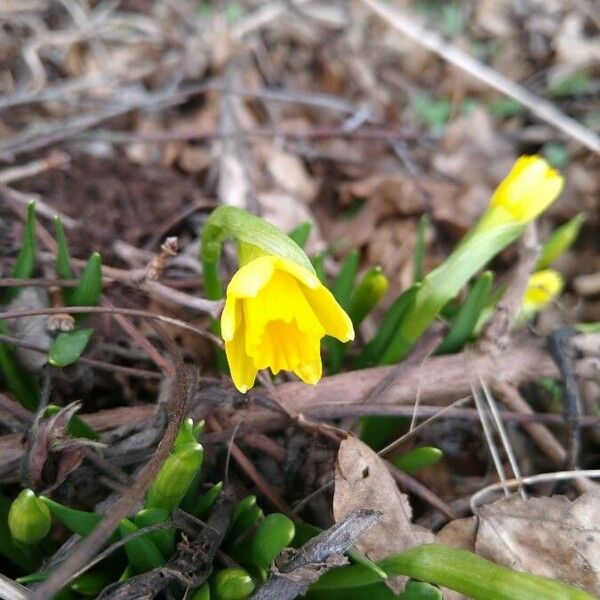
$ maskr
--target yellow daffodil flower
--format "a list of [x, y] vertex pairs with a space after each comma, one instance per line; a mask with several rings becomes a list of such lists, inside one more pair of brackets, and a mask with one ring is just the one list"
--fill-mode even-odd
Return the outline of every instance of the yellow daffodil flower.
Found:
[[527, 288], [523, 296], [522, 311], [526, 314], [531, 314], [542, 309], [555, 299], [559, 295], [562, 290], [564, 283], [563, 279], [560, 273], [552, 269], [545, 269], [534, 273], [529, 277]]
[[510, 223], [520, 223], [525, 224], [531, 221], [544, 211], [556, 198], [562, 190], [564, 183], [564, 178], [558, 173], [541, 157], [534, 155], [520, 157], [515, 163], [510, 172], [496, 189], [491, 199], [489, 207], [477, 227], [477, 231], [488, 230], [495, 227]]
[[322, 285], [317, 276], [305, 268], [279, 256], [265, 255], [253, 259], [239, 269], [228, 285], [225, 305], [221, 319], [221, 332], [233, 381], [238, 390], [244, 393], [253, 386], [258, 369], [269, 368], [275, 374], [282, 370], [293, 371], [302, 381], [314, 385], [320, 380], [322, 373], [320, 342], [324, 335], [330, 335], [344, 342], [354, 339], [354, 332], [351, 320], [326, 287]]

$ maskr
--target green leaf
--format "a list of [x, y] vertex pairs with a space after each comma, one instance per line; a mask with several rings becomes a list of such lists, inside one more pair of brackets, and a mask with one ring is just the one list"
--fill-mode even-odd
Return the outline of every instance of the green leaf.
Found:
[[581, 96], [587, 94], [590, 90], [590, 81], [586, 71], [577, 71], [552, 83], [550, 87], [550, 93], [556, 97]]
[[487, 305], [493, 282], [493, 272], [487, 271], [478, 278], [469, 292], [456, 317], [446, 337], [438, 348], [437, 353], [442, 354], [454, 353], [460, 351], [466, 343], [470, 340], [481, 313]]
[[204, 428], [204, 421], [200, 421], [196, 424], [194, 424], [193, 420], [188, 417], [183, 421], [173, 446], [172, 453], [175, 453], [188, 444], [193, 444], [197, 443]]
[[585, 213], [580, 213], [553, 231], [552, 233], [544, 243], [541, 253], [536, 265], [535, 270], [540, 270], [549, 266], [565, 252], [570, 248], [575, 241], [585, 221]]
[[[149, 539], [155, 544], [165, 558], [172, 556], [175, 550], [175, 546], [176, 530], [174, 528], [157, 531], [154, 531], [148, 534]], [[136, 514], [133, 521], [140, 529], [166, 522], [170, 520], [170, 514], [167, 510], [155, 508], [143, 509]]]
[[210, 586], [208, 582], [205, 582], [201, 587], [193, 591], [189, 597], [189, 600], [210, 600], [211, 597], [210, 592]]
[[543, 145], [540, 153], [545, 157], [550, 165], [557, 169], [563, 169], [568, 165], [570, 158], [569, 152], [567, 148], [564, 144], [548, 142]]
[[250, 495], [244, 498], [234, 507], [230, 524], [225, 540], [225, 544], [228, 544], [240, 537], [247, 529], [253, 526], [264, 517], [263, 511], [258, 506], [256, 502], [256, 496]]
[[97, 569], [82, 574], [73, 581], [70, 586], [70, 590], [87, 597], [96, 598], [104, 588], [108, 586], [113, 580], [113, 574], [102, 569]]
[[288, 547], [293, 539], [295, 534], [295, 527], [293, 522], [286, 516], [280, 513], [273, 513], [268, 515], [259, 523], [251, 541], [250, 548], [250, 558], [253, 563], [260, 567], [267, 569], [284, 548]]
[[102, 265], [100, 253], [95, 252], [90, 257], [80, 277], [78, 285], [72, 291], [70, 295], [70, 306], [97, 306], [102, 289]]
[[399, 600], [443, 600], [442, 594], [439, 588], [427, 583], [415, 581], [409, 581], [406, 586], [404, 592], [398, 596]]
[[[128, 559], [130, 564], [137, 573], [143, 573], [164, 565], [165, 559], [151, 539], [149, 534], [128, 541], [124, 546]], [[119, 526], [119, 531], [121, 538], [125, 537], [140, 530], [141, 529], [128, 519], [123, 519]]]
[[426, 234], [430, 221], [428, 214], [423, 214], [419, 221], [417, 233], [417, 237], [414, 250], [413, 259], [413, 282], [416, 283], [421, 281], [424, 275], [424, 260], [425, 252]]
[[[40, 391], [37, 381], [22, 368], [17, 359], [11, 346], [5, 342], [0, 342], [0, 371], [8, 387], [14, 394], [21, 405], [28, 410], [33, 411], [36, 409], [39, 403]], [[5, 322], [0, 320], [0, 334], [10, 336], [12, 333]]]
[[196, 518], [203, 518], [212, 507], [221, 493], [223, 488], [223, 482], [218, 482], [212, 486], [209, 490], [200, 497], [191, 512]]
[[331, 290], [338, 303], [346, 310], [349, 304], [358, 268], [360, 256], [358, 250], [352, 250], [346, 255], [339, 272], [334, 282]]
[[593, 596], [579, 589], [556, 580], [517, 571], [504, 567], [463, 549], [447, 547], [435, 544], [428, 544], [411, 548], [401, 554], [384, 559], [378, 563], [390, 575], [405, 575], [421, 581], [449, 588], [475, 600], [538, 600], [542, 598], [568, 600], [593, 600]]
[[56, 518], [71, 531], [83, 537], [85, 537], [91, 533], [103, 518], [100, 514], [93, 512], [88, 512], [75, 509], [60, 504], [45, 496], [38, 497], [49, 509]]
[[[57, 274], [60, 279], [75, 279], [76, 275], [72, 267], [67, 240], [62, 223], [56, 214], [53, 219], [57, 244], [56, 263], [56, 268]], [[73, 289], [67, 288], [62, 288], [62, 294], [65, 304], [72, 305], [71, 298], [73, 294]]]
[[301, 248], [304, 249], [309, 238], [312, 228], [312, 223], [307, 221], [302, 223], [290, 232], [288, 234], [291, 239]]
[[[34, 274], [37, 246], [35, 233], [36, 223], [35, 204], [32, 200], [27, 207], [27, 214], [21, 247], [17, 257], [16, 262], [10, 277], [22, 279], [29, 278]], [[7, 303], [18, 295], [20, 288], [4, 288], [0, 294], [0, 303]]]
[[521, 113], [525, 110], [523, 105], [517, 101], [509, 97], [502, 97], [490, 104], [490, 111], [493, 116], [497, 118], [508, 118]]
[[356, 364], [357, 368], [363, 368], [377, 364], [379, 364], [382, 356], [393, 340], [395, 332], [399, 326], [402, 319], [414, 301], [420, 284], [415, 284], [398, 296], [386, 313], [379, 328], [378, 332], [365, 346], [359, 356]]
[[411, 474], [424, 469], [438, 462], [444, 454], [439, 448], [423, 446], [412, 450], [402, 455], [397, 457], [392, 461], [395, 466], [406, 473]]
[[243, 600], [249, 596], [255, 589], [255, 584], [247, 571], [238, 567], [231, 567], [218, 571], [214, 577], [212, 589], [215, 600]]
[[85, 350], [95, 330], [88, 327], [84, 329], [76, 329], [72, 331], [62, 332], [53, 340], [49, 350], [48, 362], [55, 367], [64, 367], [73, 364], [81, 355]]
[[429, 98], [424, 94], [416, 94], [412, 100], [411, 106], [418, 120], [426, 124], [431, 130], [438, 131], [444, 128], [448, 121], [451, 111], [451, 102], [446, 99], [433, 100]]

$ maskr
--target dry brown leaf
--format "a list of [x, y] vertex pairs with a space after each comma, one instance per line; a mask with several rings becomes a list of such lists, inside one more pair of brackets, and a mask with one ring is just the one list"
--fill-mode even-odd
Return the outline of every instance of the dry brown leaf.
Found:
[[[412, 523], [412, 511], [406, 495], [400, 492], [384, 461], [368, 446], [353, 436], [348, 436], [340, 445], [336, 467], [333, 506], [334, 517], [337, 522], [355, 509], [366, 508], [382, 511], [383, 516], [379, 523], [363, 534], [356, 547], [374, 561], [390, 555], [399, 553], [411, 547], [433, 541], [434, 535], [429, 531]], [[394, 584], [394, 590], [399, 591]]]
[[318, 189], [318, 185], [314, 179], [310, 176], [301, 160], [295, 155], [288, 152], [277, 150], [271, 150], [265, 158], [266, 165], [276, 184], [284, 190], [308, 203], [312, 202], [315, 198]]
[[581, 587], [595, 595], [600, 595], [600, 491], [594, 490], [583, 495], [574, 501], [562, 496], [523, 499], [517, 496], [506, 498], [481, 508], [479, 512], [480, 521], [475, 548], [477, 554], [508, 567], [542, 576], [559, 579]]

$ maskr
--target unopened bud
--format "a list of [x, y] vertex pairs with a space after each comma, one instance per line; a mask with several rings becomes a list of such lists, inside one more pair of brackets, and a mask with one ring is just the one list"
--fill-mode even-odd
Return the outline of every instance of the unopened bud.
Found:
[[201, 465], [203, 460], [203, 448], [201, 444], [195, 443], [189, 443], [177, 449], [177, 451], [169, 456], [155, 479], [148, 492], [144, 508], [161, 508], [170, 511], [177, 507], [185, 495]]
[[29, 489], [24, 489], [16, 498], [11, 505], [8, 517], [8, 524], [11, 534], [15, 541], [25, 544], [34, 544], [44, 538], [50, 530], [51, 526], [51, 516], [48, 507], [40, 500], [36, 496], [33, 491]]

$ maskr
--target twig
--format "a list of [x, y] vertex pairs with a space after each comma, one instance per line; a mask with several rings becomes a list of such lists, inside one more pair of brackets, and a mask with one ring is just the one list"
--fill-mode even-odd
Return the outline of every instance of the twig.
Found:
[[[218, 318], [222, 309], [223, 301], [211, 301], [201, 297], [191, 295], [171, 288], [161, 283], [154, 281], [148, 281], [138, 288], [146, 292], [152, 297], [171, 305], [183, 307], [192, 311], [207, 314], [214, 318]], [[137, 287], [132, 279], [130, 271], [109, 266], [102, 266], [102, 271], [103, 277], [115, 280], [132, 287]], [[40, 253], [39, 257], [42, 262], [47, 263], [54, 264], [55, 260], [54, 254], [46, 253]], [[71, 264], [76, 267], [81, 268], [85, 267], [86, 261], [79, 259], [71, 258]]]
[[29, 596], [27, 588], [16, 582], [10, 579], [1, 573], [0, 574], [0, 598], [7, 600], [29, 600]]
[[[222, 343], [214, 335], [178, 319], [142, 310], [107, 306], [69, 306], [68, 312], [74, 314], [106, 314], [135, 316], [161, 322], [179, 327], [192, 332], [217, 344]], [[4, 312], [0, 312], [0, 319], [5, 320], [9, 320], [22, 317], [28, 317], [42, 315], [47, 315], [60, 314], [65, 312], [65, 307], [48, 307], [46, 308]]]
[[176, 370], [167, 407], [167, 416], [164, 434], [153, 456], [142, 469], [129, 491], [114, 504], [111, 511], [88, 536], [76, 544], [65, 561], [50, 574], [49, 578], [34, 589], [32, 597], [36, 600], [50, 600], [56, 592], [69, 583], [82, 566], [90, 560], [115, 529], [122, 518], [128, 515], [142, 499], [169, 453], [177, 435], [186, 412], [187, 403], [192, 394], [196, 383], [195, 378], [179, 359], [176, 363]]
[[266, 583], [252, 596], [250, 600], [290, 600], [305, 593], [309, 587], [313, 583], [324, 573], [330, 569], [346, 562], [341, 555], [356, 542], [365, 531], [374, 525], [381, 519], [382, 513], [368, 509], [362, 509], [351, 512], [334, 525], [311, 540], [294, 553], [292, 559], [272, 573]]
[[581, 447], [581, 434], [579, 426], [579, 419], [582, 412], [582, 402], [571, 361], [566, 351], [565, 343], [568, 339], [576, 334], [575, 330], [567, 327], [553, 332], [548, 338], [548, 348], [562, 377], [565, 393], [565, 413], [570, 435], [569, 446], [567, 454], [566, 467], [572, 469], [578, 468], [579, 458]]
[[[229, 450], [233, 458], [263, 494], [271, 503], [275, 507], [280, 511], [292, 518], [296, 518], [292, 509], [277, 495], [251, 462], [237, 445], [232, 440], [229, 445]], [[222, 431], [223, 429], [219, 422], [214, 418], [208, 418], [207, 422], [211, 428], [216, 431]]]
[[493, 352], [507, 350], [511, 342], [509, 334], [515, 319], [522, 305], [523, 296], [527, 288], [529, 277], [534, 269], [539, 253], [535, 223], [530, 223], [526, 229], [521, 241], [518, 261], [508, 274], [506, 278], [507, 290], [498, 304], [492, 317], [479, 344], [484, 351]]
[[70, 158], [67, 154], [55, 150], [50, 152], [45, 158], [32, 161], [28, 163], [14, 167], [11, 167], [0, 170], [0, 184], [5, 185], [21, 179], [27, 178], [52, 169], [61, 168], [66, 166], [70, 163]]
[[457, 518], [451, 507], [419, 481], [408, 474], [402, 471], [388, 461], [384, 461], [386, 466], [398, 484], [405, 490], [419, 497], [443, 514], [447, 519], [452, 520]]
[[563, 481], [580, 477], [595, 478], [600, 478], [600, 468], [593, 470], [586, 470], [564, 471], [550, 473], [546, 473], [507, 480], [503, 482], [491, 484], [473, 495], [470, 502], [471, 510], [474, 515], [478, 515], [478, 507], [489, 494], [500, 490], [505, 486], [514, 487], [524, 485], [530, 485], [538, 483]]
[[[96, 369], [112, 372], [118, 372], [125, 375], [147, 379], [162, 379], [161, 372], [117, 365], [81, 356], [77, 359], [79, 363], [86, 364]], [[0, 342], [7, 343], [43, 354], [48, 354], [48, 348], [13, 337], [8, 335], [0, 334]]]
[[459, 48], [447, 42], [437, 33], [425, 27], [413, 17], [380, 0], [362, 0], [362, 2], [399, 31], [416, 43], [427, 48], [448, 62], [525, 106], [538, 118], [549, 123], [594, 152], [600, 154], [600, 136], [560, 111], [550, 102], [530, 92], [523, 87], [476, 59]]

